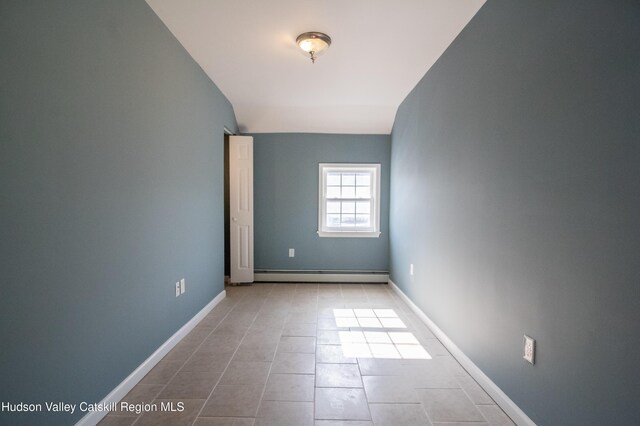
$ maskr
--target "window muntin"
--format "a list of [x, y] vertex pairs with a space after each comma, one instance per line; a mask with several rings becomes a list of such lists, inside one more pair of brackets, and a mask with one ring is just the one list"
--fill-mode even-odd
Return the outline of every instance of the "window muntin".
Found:
[[319, 167], [320, 192], [319, 225], [319, 236], [334, 236], [377, 237], [379, 233], [379, 186], [380, 164], [335, 164], [321, 163]]

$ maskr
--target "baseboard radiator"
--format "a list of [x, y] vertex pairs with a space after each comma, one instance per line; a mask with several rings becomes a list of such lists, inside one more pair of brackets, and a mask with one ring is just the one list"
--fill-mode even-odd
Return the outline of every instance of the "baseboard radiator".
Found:
[[388, 271], [339, 270], [255, 270], [254, 275], [254, 282], [286, 282], [319, 283], [373, 283], [386, 284], [389, 279], [389, 275]]

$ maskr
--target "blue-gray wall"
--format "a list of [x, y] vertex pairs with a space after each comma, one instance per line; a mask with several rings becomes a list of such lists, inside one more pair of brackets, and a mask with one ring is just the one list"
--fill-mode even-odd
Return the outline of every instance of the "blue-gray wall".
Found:
[[[640, 351], [640, 221], [640, 7], [637, 1], [568, 1], [558, 2], [489, 0], [399, 108], [392, 134], [391, 267], [393, 280], [438, 324], [467, 355], [539, 425], [636, 425], [640, 416], [637, 355]], [[537, 364], [533, 367], [522, 360], [522, 336], [525, 332], [538, 340]], [[415, 264], [415, 277], [408, 276], [410, 262]]]
[[[143, 0], [105, 1], [67, 0], [33, 2], [3, 1], [0, 6], [0, 254], [3, 285], [0, 300], [0, 401], [25, 402], [64, 401], [99, 401], [169, 337], [223, 289], [223, 126], [236, 129], [233, 107], [176, 40]], [[0, 424], [72, 424], [83, 414], [10, 417], [0, 412]], [[174, 282], [185, 277], [188, 292], [175, 299]]]
[[[285, 134], [253, 134], [254, 139], [255, 269], [298, 270], [363, 270], [388, 271], [389, 254], [388, 250], [389, 234], [388, 229], [390, 137], [385, 135], [300, 134], [289, 133]], [[381, 234], [379, 238], [321, 238], [317, 235], [318, 225], [318, 164], [323, 162], [358, 163], [381, 163]], [[295, 258], [288, 258], [288, 248], [295, 248]]]

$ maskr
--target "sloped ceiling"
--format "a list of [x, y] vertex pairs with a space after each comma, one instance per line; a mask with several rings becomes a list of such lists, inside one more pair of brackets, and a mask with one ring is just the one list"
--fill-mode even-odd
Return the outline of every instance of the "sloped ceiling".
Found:
[[[300, 132], [386, 134], [390, 133], [398, 106], [484, 3], [484, 0], [271, 0], [146, 0], [169, 29], [232, 103], [242, 132]], [[333, 40], [332, 46], [313, 64], [295, 44], [296, 36], [307, 31], [326, 32]]]

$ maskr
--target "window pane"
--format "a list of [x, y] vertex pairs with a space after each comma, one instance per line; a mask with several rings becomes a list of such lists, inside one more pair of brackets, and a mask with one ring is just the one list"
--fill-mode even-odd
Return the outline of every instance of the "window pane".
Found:
[[356, 226], [359, 227], [370, 227], [370, 215], [368, 214], [358, 214], [356, 217]]
[[361, 186], [370, 186], [370, 174], [368, 173], [360, 173], [356, 175], [356, 185]]
[[342, 221], [342, 226], [347, 226], [351, 227], [355, 226], [355, 215], [353, 214], [342, 214], [342, 218], [341, 223]]
[[352, 187], [344, 187], [343, 185], [342, 190], [342, 198], [355, 198], [355, 187], [351, 186]]
[[331, 214], [332, 213], [340, 213], [340, 207], [341, 203], [339, 202], [327, 202], [327, 213]]
[[354, 202], [342, 202], [342, 213], [355, 213], [356, 205], [356, 203]]
[[327, 186], [326, 197], [329, 198], [340, 198], [340, 187], [336, 186], [329, 186], [328, 188]]
[[339, 227], [340, 225], [340, 215], [338, 214], [327, 214], [327, 226], [332, 227]]
[[371, 196], [370, 191], [370, 187], [366, 186], [368, 187], [356, 187], [356, 198], [370, 198]]
[[327, 173], [327, 185], [331, 185], [338, 186], [341, 184], [340, 179], [340, 173]]
[[377, 182], [379, 166], [374, 164], [339, 164], [321, 164], [320, 169], [320, 176], [325, 186], [320, 189], [321, 200], [319, 211], [323, 218], [324, 228], [328, 234], [335, 232], [353, 232], [378, 231], [378, 214], [379, 190]]
[[354, 186], [355, 184], [355, 174], [351, 173], [343, 173], [342, 176], [342, 185], [345, 186]]
[[370, 212], [370, 202], [368, 201], [360, 201], [356, 203], [356, 213], [360, 213], [369, 214]]

